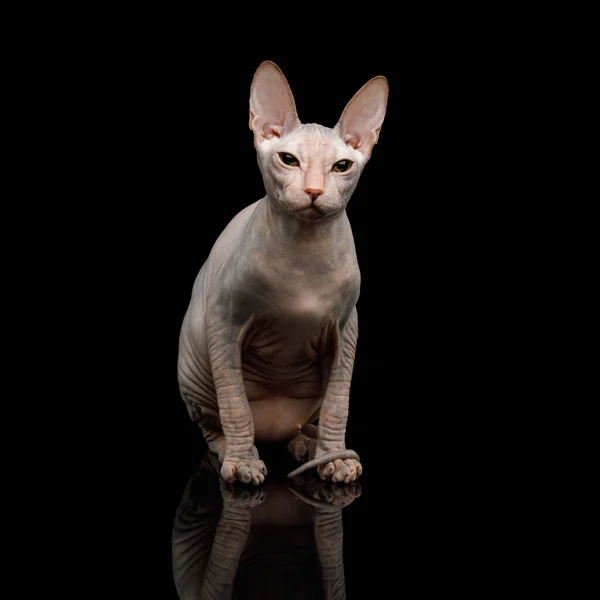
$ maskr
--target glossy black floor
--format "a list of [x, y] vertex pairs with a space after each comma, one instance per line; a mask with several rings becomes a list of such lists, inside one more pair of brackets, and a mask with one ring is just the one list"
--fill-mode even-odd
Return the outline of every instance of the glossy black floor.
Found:
[[[266, 482], [260, 487], [227, 485], [218, 474], [219, 465], [212, 453], [206, 454], [184, 488], [173, 522], [172, 551], [173, 584], [179, 598], [346, 598], [346, 568], [344, 558], [344, 517], [351, 522], [356, 513], [351, 505], [360, 502], [361, 484], [333, 485], [321, 481], [313, 471], [290, 480], [286, 477], [290, 464], [284, 457], [281, 446], [261, 452], [271, 469]], [[346, 561], [352, 566], [352, 534], [346, 534]], [[358, 571], [352, 569], [348, 588], [353, 589]]]
[[[489, 543], [473, 535], [473, 519], [479, 519], [480, 502], [485, 502], [488, 489], [472, 492], [472, 485], [464, 479], [465, 464], [474, 459], [466, 457], [461, 465], [455, 448], [445, 456], [432, 456], [425, 443], [412, 449], [398, 442], [398, 458], [387, 461], [377, 454], [391, 445], [375, 446], [375, 438], [364, 436], [364, 446], [354, 439], [365, 469], [359, 483], [343, 486], [322, 482], [313, 471], [292, 480], [286, 477], [296, 464], [283, 445], [258, 446], [270, 473], [261, 487], [225, 485], [218, 473], [218, 463], [193, 430], [189, 429], [190, 437], [182, 446], [193, 446], [191, 455], [181, 460], [182, 468], [173, 471], [161, 513], [152, 515], [147, 525], [156, 555], [152, 559], [158, 570], [144, 574], [146, 584], [152, 580], [162, 599], [239, 598], [289, 599], [312, 598], [391, 598], [390, 586], [427, 594], [447, 590], [477, 591], [476, 579], [486, 570], [486, 555], [478, 556], [478, 546]], [[470, 475], [481, 484], [484, 477], [472, 470]], [[481, 535], [486, 531], [485, 519], [481, 523]]]
[[[510, 180], [530, 163], [530, 143], [516, 143], [531, 126], [515, 131], [523, 89], [506, 84], [512, 69], [493, 70], [477, 44], [462, 43], [451, 26], [441, 39], [426, 16], [413, 46], [394, 33], [391, 52], [383, 47], [379, 34], [370, 42], [341, 30], [345, 48], [339, 52], [307, 35], [302, 46], [277, 34], [268, 50], [237, 42], [237, 36], [201, 36], [195, 18], [186, 37], [177, 26], [165, 28], [161, 9], [158, 27], [127, 27], [121, 47], [113, 40], [99, 45], [101, 68], [83, 64], [81, 73], [89, 71], [97, 104], [74, 123], [97, 153], [80, 152], [82, 178], [76, 192], [77, 237], [66, 253], [73, 259], [73, 294], [65, 294], [52, 278], [52, 295], [70, 299], [68, 320], [75, 322], [76, 334], [61, 365], [68, 368], [63, 387], [74, 388], [73, 409], [65, 423], [88, 439], [94, 426], [98, 433], [89, 452], [99, 458], [96, 472], [79, 468], [86, 455], [78, 443], [69, 448], [77, 462], [75, 481], [90, 480], [92, 492], [66, 494], [66, 506], [81, 505], [83, 518], [67, 517], [90, 550], [68, 547], [87, 566], [78, 570], [87, 587], [77, 598], [91, 598], [90, 587], [105, 583], [102, 598], [178, 598], [177, 585], [192, 598], [201, 584], [244, 598], [319, 598], [329, 589], [348, 598], [426, 598], [451, 594], [487, 599], [516, 571], [513, 515], [520, 511], [522, 489], [514, 480], [514, 464], [522, 464], [515, 424], [524, 429], [526, 403], [538, 394], [537, 384], [524, 388], [518, 380], [534, 358], [531, 322], [536, 321], [537, 305], [522, 302], [544, 251], [535, 245], [535, 260], [523, 262], [518, 241], [539, 229], [538, 208], [531, 222], [523, 218], [532, 191]], [[284, 475], [295, 466], [283, 448], [260, 449], [270, 475], [257, 495], [221, 488], [197, 427], [191, 423], [177, 389], [178, 336], [195, 277], [220, 232], [236, 213], [265, 194], [248, 125], [248, 96], [253, 73], [262, 60], [274, 60], [288, 77], [303, 121], [333, 125], [351, 96], [370, 78], [385, 74], [391, 87], [388, 110], [377, 147], [348, 206], [361, 270], [360, 329], [346, 442], [360, 456], [364, 471], [358, 489], [332, 491], [310, 477], [292, 491]], [[316, 536], [319, 514], [336, 515], [336, 527], [321, 540], [331, 553], [324, 565]], [[227, 533], [227, 511], [240, 518], [236, 536]], [[282, 24], [261, 19], [266, 33]], [[313, 59], [304, 54], [309, 45], [318, 51]]]

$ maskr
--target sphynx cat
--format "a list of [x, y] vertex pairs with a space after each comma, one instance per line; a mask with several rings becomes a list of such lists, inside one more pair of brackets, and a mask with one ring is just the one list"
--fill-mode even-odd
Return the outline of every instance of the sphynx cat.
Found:
[[220, 235], [197, 276], [181, 329], [178, 362], [178, 386], [191, 418], [199, 424], [210, 451], [218, 455], [224, 480], [260, 485], [268, 472], [253, 443], [287, 441], [289, 450], [302, 465], [290, 477], [316, 466], [321, 479], [347, 483], [354, 481], [363, 473], [357, 453], [345, 447], [350, 391], [358, 334], [357, 304], [360, 288], [360, 274], [351, 227], [345, 209], [379, 136], [387, 107], [388, 83], [381, 75], [370, 80], [350, 100], [334, 128], [300, 123], [292, 93], [283, 72], [269, 60], [259, 65], [250, 87], [250, 124], [266, 195], [237, 214]]

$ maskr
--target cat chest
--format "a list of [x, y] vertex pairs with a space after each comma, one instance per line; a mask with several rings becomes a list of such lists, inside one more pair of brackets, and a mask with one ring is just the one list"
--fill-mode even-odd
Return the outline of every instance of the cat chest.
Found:
[[280, 313], [258, 319], [253, 325], [249, 331], [244, 344], [244, 354], [249, 360], [260, 362], [283, 365], [287, 364], [312, 363], [320, 357], [332, 325], [332, 321], [312, 304], [306, 304], [298, 306], [294, 306], [288, 313]]

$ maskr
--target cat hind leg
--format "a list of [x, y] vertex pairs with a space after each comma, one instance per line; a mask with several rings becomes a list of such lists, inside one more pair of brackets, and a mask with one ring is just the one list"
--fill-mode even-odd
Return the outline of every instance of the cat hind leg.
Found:
[[305, 462], [314, 459], [317, 443], [317, 428], [313, 425], [308, 424], [304, 427], [288, 442], [287, 449], [294, 457], [299, 462]]

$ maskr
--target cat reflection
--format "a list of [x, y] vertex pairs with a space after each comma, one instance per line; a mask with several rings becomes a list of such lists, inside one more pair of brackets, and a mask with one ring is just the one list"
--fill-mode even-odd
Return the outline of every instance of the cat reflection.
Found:
[[186, 486], [174, 523], [172, 543], [173, 575], [180, 600], [263, 599], [313, 599], [340, 600], [346, 598], [344, 575], [342, 509], [361, 494], [358, 482], [347, 485], [323, 483], [313, 471], [285, 482], [269, 481], [259, 488], [226, 485], [219, 473], [220, 464], [210, 452]]

